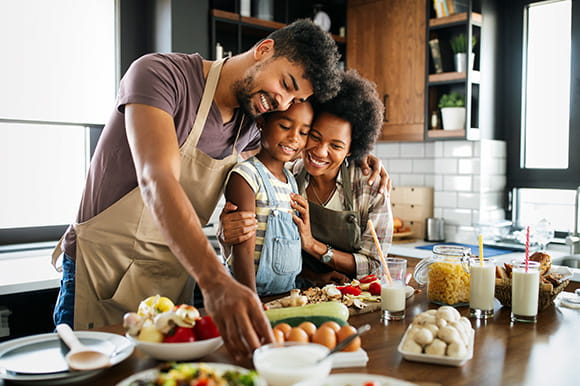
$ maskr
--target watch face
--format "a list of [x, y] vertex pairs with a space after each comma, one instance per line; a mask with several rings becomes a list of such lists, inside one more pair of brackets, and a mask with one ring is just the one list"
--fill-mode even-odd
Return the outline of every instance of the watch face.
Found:
[[321, 29], [327, 32], [329, 31], [331, 26], [331, 22], [330, 18], [326, 12], [322, 11], [318, 11], [315, 16], [314, 19], [314, 23], [319, 26], [321, 27]]

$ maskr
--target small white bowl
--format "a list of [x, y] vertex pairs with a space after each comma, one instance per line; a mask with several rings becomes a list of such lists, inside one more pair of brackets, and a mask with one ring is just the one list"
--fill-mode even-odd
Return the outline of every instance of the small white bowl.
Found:
[[291, 385], [304, 380], [315, 381], [325, 379], [328, 375], [332, 367], [332, 358], [328, 357], [317, 364], [316, 361], [328, 355], [329, 349], [325, 346], [313, 343], [284, 342], [265, 345], [255, 350], [253, 356], [253, 363], [260, 376], [264, 378], [270, 385], [282, 386]]
[[223, 345], [223, 341], [222, 337], [218, 337], [210, 339], [184, 343], [157, 343], [142, 341], [136, 338], [126, 334], [127, 338], [133, 342], [138, 349], [156, 359], [168, 361], [180, 361], [196, 359], [203, 357], [215, 351]]

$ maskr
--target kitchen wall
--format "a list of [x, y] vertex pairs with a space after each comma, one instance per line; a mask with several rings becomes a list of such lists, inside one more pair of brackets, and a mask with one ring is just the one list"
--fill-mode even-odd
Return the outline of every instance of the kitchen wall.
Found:
[[434, 186], [434, 216], [445, 218], [445, 232], [447, 241], [470, 243], [477, 243], [477, 230], [473, 227], [482, 223], [492, 223], [505, 218], [504, 206], [506, 181], [506, 142], [497, 140], [482, 140], [478, 141], [446, 141], [407, 143], [377, 143], [374, 152], [383, 162], [395, 186]]

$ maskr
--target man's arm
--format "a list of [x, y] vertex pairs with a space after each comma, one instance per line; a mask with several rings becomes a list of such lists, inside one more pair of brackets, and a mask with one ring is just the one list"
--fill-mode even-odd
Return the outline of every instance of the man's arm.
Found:
[[139, 184], [144, 201], [158, 224], [171, 250], [187, 271], [198, 283], [203, 292], [206, 309], [215, 320], [223, 336], [225, 345], [236, 360], [248, 355], [263, 342], [273, 342], [273, 334], [262, 309], [261, 303], [256, 294], [233, 279], [219, 261], [211, 245], [205, 236], [196, 213], [179, 182], [180, 162], [178, 142], [172, 117], [161, 109], [139, 104], [127, 104], [125, 110], [125, 115], [128, 139], [135, 165]]

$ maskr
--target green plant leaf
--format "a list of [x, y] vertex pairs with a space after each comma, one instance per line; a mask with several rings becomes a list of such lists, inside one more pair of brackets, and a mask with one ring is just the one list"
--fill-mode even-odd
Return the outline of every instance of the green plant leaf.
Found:
[[464, 107], [465, 105], [465, 100], [464, 96], [457, 92], [452, 92], [448, 94], [443, 94], [439, 100], [438, 106], [439, 108], [454, 107]]

